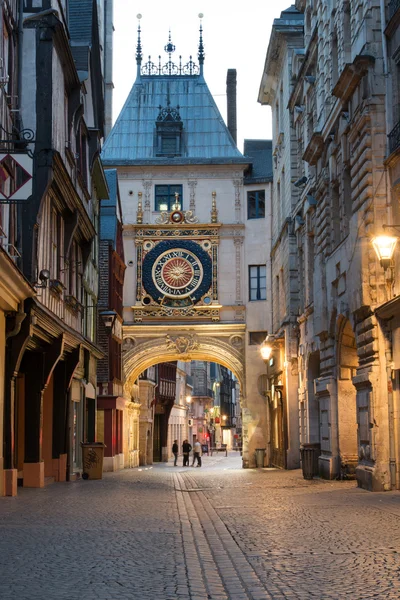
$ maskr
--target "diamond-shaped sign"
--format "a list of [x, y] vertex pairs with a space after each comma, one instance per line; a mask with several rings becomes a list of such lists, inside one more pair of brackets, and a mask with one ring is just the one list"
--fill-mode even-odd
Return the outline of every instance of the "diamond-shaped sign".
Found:
[[28, 199], [32, 193], [32, 181], [33, 161], [31, 156], [26, 153], [12, 153], [0, 154], [0, 202], [4, 202], [23, 201]]

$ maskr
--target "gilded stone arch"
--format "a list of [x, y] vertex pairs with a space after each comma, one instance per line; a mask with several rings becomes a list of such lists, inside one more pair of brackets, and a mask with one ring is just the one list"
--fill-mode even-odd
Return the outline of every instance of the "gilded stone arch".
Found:
[[135, 344], [124, 355], [124, 374], [126, 391], [144, 370], [158, 363], [179, 360], [185, 361], [198, 360], [205, 360], [218, 363], [226, 367], [232, 371], [240, 383], [242, 400], [245, 395], [245, 360], [243, 347], [238, 348], [237, 340], [235, 345], [217, 338], [198, 336], [192, 333], [179, 335], [170, 334], [149, 340], [135, 340]]

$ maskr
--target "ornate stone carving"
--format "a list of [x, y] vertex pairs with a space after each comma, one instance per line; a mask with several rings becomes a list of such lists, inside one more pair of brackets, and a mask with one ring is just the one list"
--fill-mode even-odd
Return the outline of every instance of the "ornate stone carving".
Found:
[[196, 217], [193, 210], [189, 210], [189, 211], [184, 212], [184, 219], [186, 223], [190, 224], [194, 224], [199, 222], [199, 221], [198, 217]]
[[168, 349], [176, 351], [181, 354], [185, 354], [198, 348], [199, 347], [199, 343], [195, 335], [185, 336], [180, 336], [173, 339], [167, 334], [166, 338], [166, 344]]
[[197, 184], [197, 180], [188, 180], [188, 185], [190, 189], [190, 202], [189, 207], [190, 211], [195, 211], [196, 189]]
[[145, 223], [149, 223], [150, 221], [151, 204], [150, 200], [152, 184], [152, 181], [147, 179], [143, 181], [143, 185], [145, 190], [144, 211], [144, 219]]
[[216, 193], [214, 190], [212, 193], [212, 200], [211, 219], [211, 223], [217, 223], [218, 221], [218, 212], [216, 204]]
[[142, 192], [138, 192], [138, 201], [137, 216], [137, 220], [136, 220], [138, 224], [142, 224], [143, 222], [143, 215], [142, 196]]
[[235, 255], [236, 282], [236, 304], [242, 304], [242, 300], [241, 293], [242, 293], [241, 286], [241, 248], [243, 244], [243, 237], [240, 238], [240, 232], [234, 232], [239, 234], [239, 235], [234, 237]]
[[243, 179], [235, 179], [234, 178], [233, 183], [235, 190], [235, 218], [236, 222], [240, 222], [241, 220], [241, 192], [243, 183]]
[[128, 337], [123, 340], [122, 352], [127, 352], [129, 351], [134, 347], [135, 343], [135, 342], [134, 338], [130, 337]]
[[[199, 218], [195, 216], [194, 211], [191, 210], [182, 212], [183, 216], [183, 220], [180, 222], [190, 224], [195, 224], [199, 222]], [[167, 212], [161, 212], [159, 216], [155, 219], [156, 224], [162, 224], [162, 225], [171, 223], [171, 213]], [[177, 234], [174, 232], [175, 235], [179, 235], [179, 233]]]
[[231, 344], [234, 348], [241, 349], [243, 346], [243, 339], [241, 336], [237, 335], [232, 335], [229, 340]]
[[155, 219], [155, 223], [158, 224], [168, 224], [169, 222], [169, 213], [167, 212], [161, 212], [159, 216]]

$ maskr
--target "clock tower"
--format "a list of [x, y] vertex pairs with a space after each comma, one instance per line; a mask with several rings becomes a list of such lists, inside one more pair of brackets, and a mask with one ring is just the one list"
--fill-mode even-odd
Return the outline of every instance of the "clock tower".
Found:
[[141, 372], [160, 362], [201, 360], [218, 363], [230, 369], [239, 380], [242, 417], [243, 467], [255, 467], [255, 448], [268, 448], [267, 402], [262, 385], [265, 366], [259, 354], [259, 345], [269, 328], [270, 315], [266, 290], [270, 285], [266, 265], [270, 246], [268, 212], [271, 176], [259, 172], [256, 177], [252, 158], [241, 153], [223, 120], [205, 81], [203, 72], [204, 54], [202, 25], [200, 31], [198, 63], [193, 61], [173, 63], [172, 57], [175, 48], [170, 37], [165, 49], [168, 56], [167, 63], [148, 61], [142, 65], [142, 38], [139, 24], [136, 56], [138, 77], [103, 149], [102, 158], [104, 164], [117, 169], [123, 210], [125, 260], [127, 264], [124, 286], [124, 358], [125, 390], [128, 397]]

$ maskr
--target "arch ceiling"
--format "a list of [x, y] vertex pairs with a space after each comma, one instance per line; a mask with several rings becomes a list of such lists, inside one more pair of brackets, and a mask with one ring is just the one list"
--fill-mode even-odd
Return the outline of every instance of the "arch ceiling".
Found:
[[146, 369], [158, 363], [179, 360], [187, 362], [193, 360], [200, 360], [219, 363], [232, 371], [237, 378], [241, 386], [241, 392], [244, 396], [245, 382], [244, 351], [244, 340], [240, 332], [230, 335], [226, 341], [210, 336], [199, 336], [194, 333], [174, 334], [167, 334], [151, 339], [137, 339], [134, 330], [126, 334], [124, 341], [125, 350], [124, 355], [124, 366], [125, 386], [126, 392], [142, 372]]

